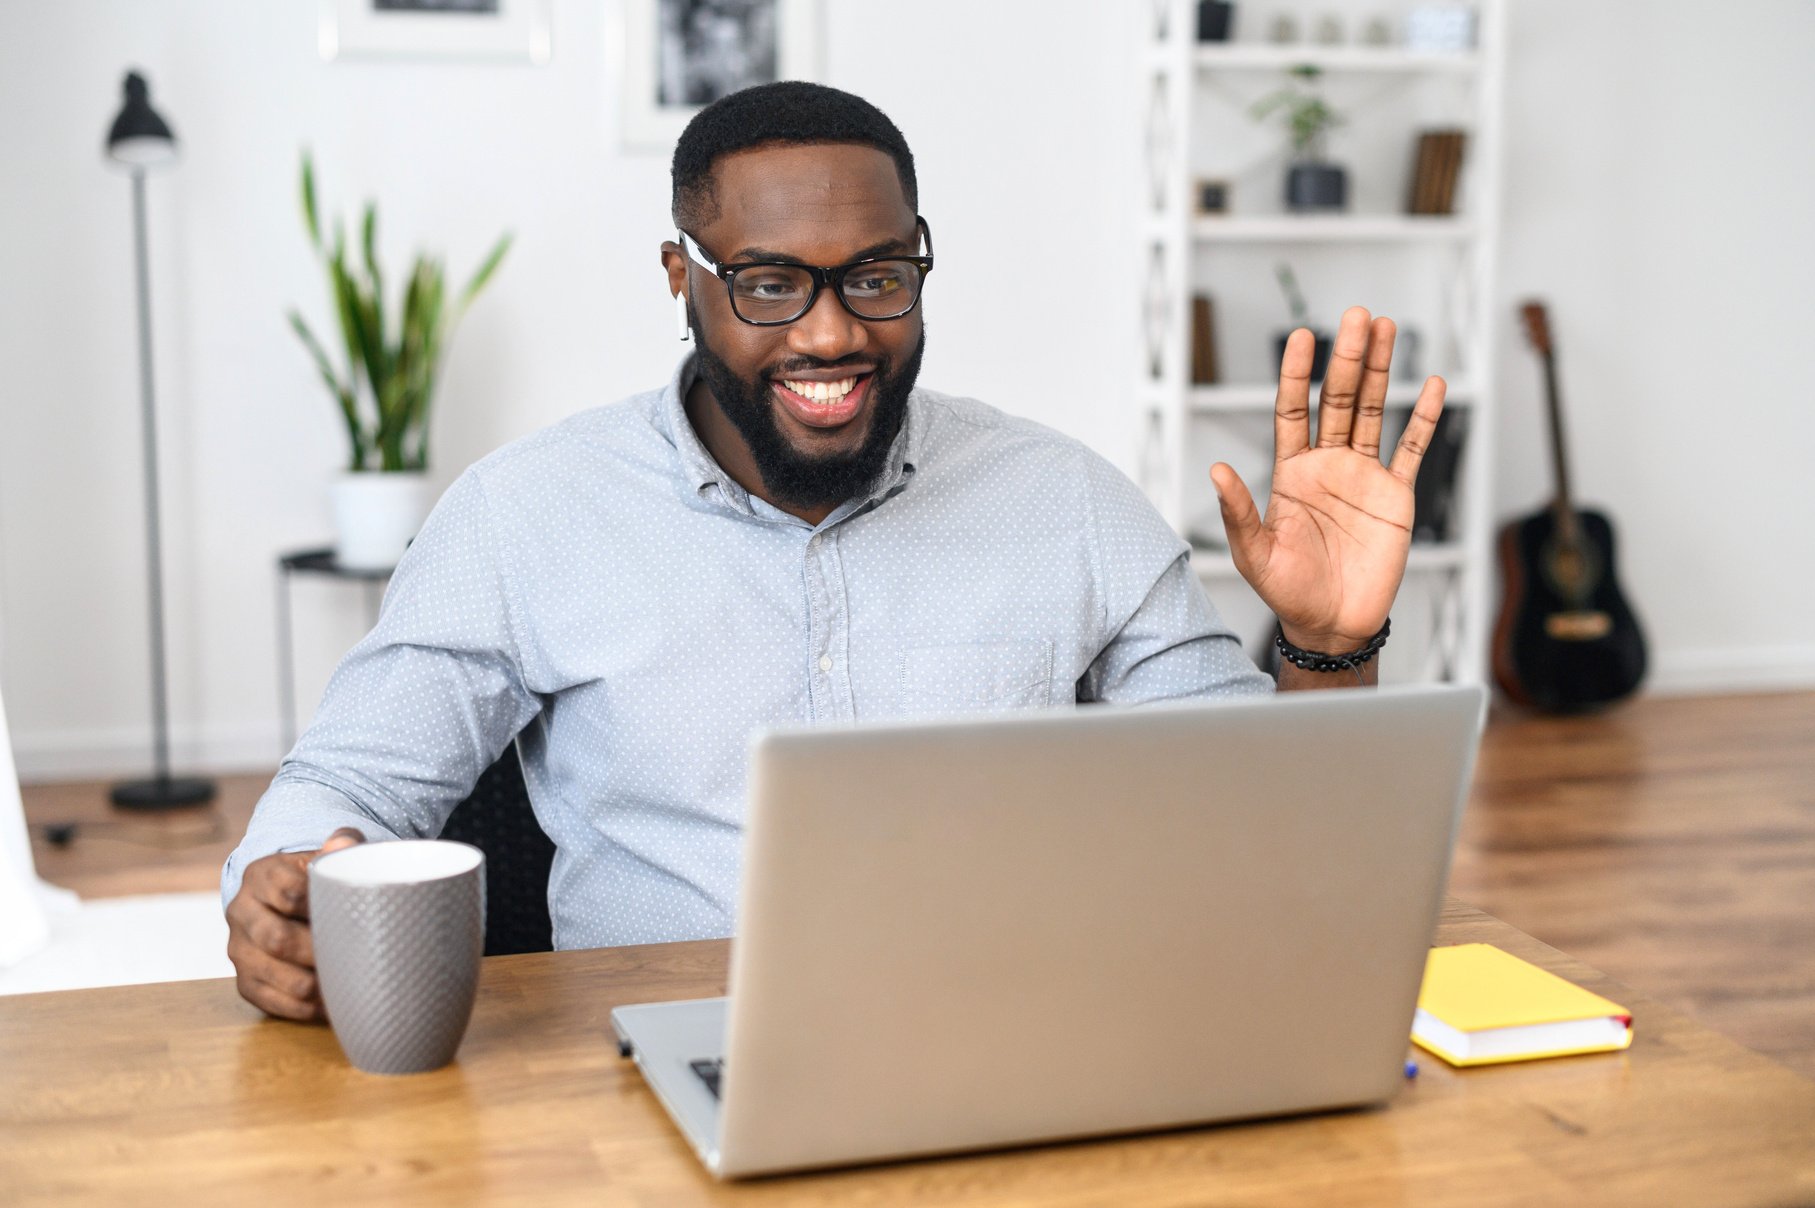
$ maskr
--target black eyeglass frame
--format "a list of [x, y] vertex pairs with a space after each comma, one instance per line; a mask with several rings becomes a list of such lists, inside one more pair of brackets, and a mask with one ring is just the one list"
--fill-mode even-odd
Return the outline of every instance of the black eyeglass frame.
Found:
[[[864, 321], [887, 322], [906, 317], [917, 308], [924, 292], [925, 277], [935, 265], [929, 224], [917, 214], [916, 226], [925, 250], [921, 255], [878, 255], [836, 266], [814, 266], [792, 261], [757, 261], [721, 266], [712, 260], [694, 238], [683, 229], [678, 231], [685, 256], [725, 282], [728, 304], [735, 318], [746, 324], [765, 327], [786, 325], [798, 321], [812, 310], [822, 289], [829, 287], [846, 312]], [[806, 271], [812, 277], [812, 289], [802, 309], [790, 318], [778, 320], [754, 320], [741, 315], [735, 302], [734, 279], [741, 270], [786, 268]], [[866, 315], [855, 309], [843, 293], [844, 277], [853, 270], [878, 262], [905, 262], [913, 264], [919, 271], [919, 281], [911, 304], [897, 314], [885, 316]]]

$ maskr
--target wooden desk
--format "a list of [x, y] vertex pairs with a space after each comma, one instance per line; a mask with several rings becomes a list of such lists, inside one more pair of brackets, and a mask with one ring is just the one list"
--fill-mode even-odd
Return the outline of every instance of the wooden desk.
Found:
[[[474, 1021], [456, 1066], [428, 1075], [382, 1079], [351, 1070], [327, 1029], [263, 1020], [222, 980], [0, 998], [0, 1203], [462, 1204], [1165, 1205], [1782, 1205], [1815, 1203], [1815, 1085], [1488, 916], [1451, 902], [1438, 942], [1490, 941], [1632, 1007], [1637, 1038], [1628, 1052], [1457, 1072], [1420, 1053], [1421, 1072], [1387, 1108], [727, 1185], [710, 1181], [634, 1069], [608, 1040], [608, 1010], [621, 1003], [722, 994], [727, 945], [717, 941], [488, 959]], [[1079, 1087], [1088, 1093], [1088, 1053], [1079, 1053]]]

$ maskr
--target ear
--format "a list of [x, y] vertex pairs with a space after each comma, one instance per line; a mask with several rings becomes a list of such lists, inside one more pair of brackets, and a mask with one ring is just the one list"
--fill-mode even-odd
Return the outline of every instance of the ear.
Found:
[[680, 294], [685, 292], [687, 273], [687, 260], [683, 249], [675, 241], [664, 241], [661, 246], [661, 257], [667, 277], [671, 294]]

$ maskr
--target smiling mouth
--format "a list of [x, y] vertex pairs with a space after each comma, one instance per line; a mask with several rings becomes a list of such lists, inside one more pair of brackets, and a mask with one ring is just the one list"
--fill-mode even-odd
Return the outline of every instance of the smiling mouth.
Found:
[[803, 381], [782, 379], [779, 384], [805, 400], [825, 404], [834, 404], [842, 401], [856, 386], [860, 380], [859, 375], [833, 381]]
[[784, 411], [802, 426], [819, 429], [840, 428], [859, 416], [867, 400], [875, 374], [872, 370], [846, 377], [823, 381], [779, 377], [771, 380], [772, 392]]

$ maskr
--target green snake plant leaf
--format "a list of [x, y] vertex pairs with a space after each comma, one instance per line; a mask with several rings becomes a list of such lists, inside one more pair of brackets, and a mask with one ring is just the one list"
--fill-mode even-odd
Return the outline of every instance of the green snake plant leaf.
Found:
[[499, 239], [463, 290], [456, 311], [463, 312], [488, 282], [512, 244], [514, 237], [512, 233], [507, 232]]
[[299, 312], [293, 309], [289, 313], [289, 322], [311, 355], [324, 381], [339, 403], [351, 443], [352, 453], [350, 469], [357, 472], [363, 468], [365, 449], [363, 434], [352, 389], [341, 381], [323, 347]]
[[366, 369], [375, 398], [383, 398], [392, 375], [393, 357], [383, 340], [377, 300], [371, 292], [360, 289], [358, 283], [354, 282], [354, 299], [358, 308], [359, 326], [365, 346]]
[[420, 352], [419, 340], [416, 330], [419, 291], [412, 276], [400, 310], [396, 344], [390, 368], [389, 389], [381, 411], [381, 422], [388, 448], [397, 449], [407, 426], [411, 405], [413, 365]]
[[333, 250], [326, 260], [330, 288], [343, 341], [349, 356], [349, 379], [356, 379], [364, 369], [365, 344], [360, 331], [355, 289], [345, 266], [344, 234], [337, 224]]
[[384, 381], [388, 374], [388, 357], [379, 337], [375, 307], [347, 264], [344, 243], [337, 232], [335, 253], [330, 266], [343, 332], [353, 364], [352, 372], [356, 377], [362, 367], [371, 385], [375, 400], [382, 394]]
[[382, 462], [381, 469], [388, 472], [400, 471], [408, 468], [404, 462], [403, 448], [410, 408], [408, 385], [401, 376], [393, 374], [385, 381], [383, 389], [378, 398], [379, 421], [377, 439]]
[[301, 200], [305, 223], [312, 247], [319, 253], [321, 249], [321, 236], [316, 192], [311, 154], [305, 150], [302, 161], [301, 180]]
[[369, 285], [369, 316], [373, 330], [375, 344], [381, 349], [386, 347], [385, 324], [383, 309], [383, 279], [376, 255], [376, 234], [377, 216], [375, 203], [368, 202], [363, 215], [361, 244], [364, 263]]
[[409, 427], [418, 434], [418, 444], [411, 458], [417, 465], [427, 466], [428, 430], [427, 418], [435, 384], [435, 375], [441, 354], [443, 301], [445, 276], [440, 263], [423, 256], [417, 263], [415, 276], [419, 284], [419, 306], [416, 329], [420, 350], [412, 365], [412, 405]]

